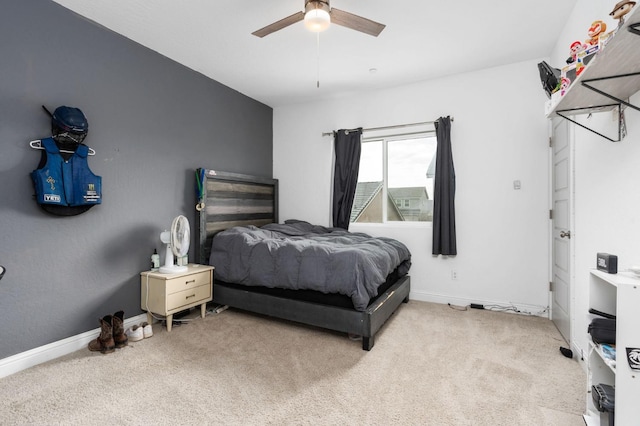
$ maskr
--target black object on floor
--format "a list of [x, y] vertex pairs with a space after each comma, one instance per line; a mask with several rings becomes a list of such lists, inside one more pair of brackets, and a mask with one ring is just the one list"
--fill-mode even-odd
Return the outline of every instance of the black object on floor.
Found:
[[569, 349], [564, 347], [559, 347], [561, 354], [568, 358], [573, 358], [573, 354], [572, 350]]

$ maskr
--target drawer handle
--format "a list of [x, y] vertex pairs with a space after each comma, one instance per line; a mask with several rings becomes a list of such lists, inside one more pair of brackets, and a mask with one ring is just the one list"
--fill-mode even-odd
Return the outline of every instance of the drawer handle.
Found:
[[197, 281], [194, 279], [192, 280], [186, 281], [185, 284], [186, 285], [190, 283], [194, 283]]
[[186, 299], [188, 299], [196, 296], [196, 294], [193, 294], [189, 296], [186, 296]]

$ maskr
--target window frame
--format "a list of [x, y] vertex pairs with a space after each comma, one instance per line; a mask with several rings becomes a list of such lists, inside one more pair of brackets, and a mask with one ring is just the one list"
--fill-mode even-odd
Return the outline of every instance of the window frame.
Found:
[[[364, 132], [361, 139], [361, 144], [382, 141], [382, 176], [383, 180], [382, 191], [382, 200], [388, 200], [388, 144], [395, 141], [421, 138], [430, 139], [435, 139], [437, 153], [437, 143], [436, 132], [434, 128], [428, 129], [426, 129], [409, 132], [391, 132], [388, 130], [385, 132], [374, 131]], [[388, 221], [388, 203], [382, 201], [382, 222], [350, 222], [350, 226], [363, 227], [392, 227], [396, 226], [403, 227], [423, 227], [432, 228], [433, 220], [427, 221]]]

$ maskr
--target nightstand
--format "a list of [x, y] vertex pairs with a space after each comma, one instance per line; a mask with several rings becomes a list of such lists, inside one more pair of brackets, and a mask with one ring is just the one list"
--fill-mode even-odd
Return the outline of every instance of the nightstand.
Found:
[[171, 274], [162, 274], [158, 272], [146, 271], [141, 273], [141, 308], [147, 312], [147, 321], [151, 324], [153, 319], [152, 312], [166, 317], [167, 331], [170, 332], [172, 327], [173, 314], [198, 305], [201, 307], [201, 317], [204, 318], [206, 313], [206, 303], [212, 300], [213, 271], [214, 267], [206, 265], [189, 264], [186, 272]]

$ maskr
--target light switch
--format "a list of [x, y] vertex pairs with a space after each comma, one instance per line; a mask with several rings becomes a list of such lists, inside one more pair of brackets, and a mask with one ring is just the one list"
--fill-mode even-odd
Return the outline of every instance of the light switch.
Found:
[[514, 180], [513, 183], [514, 190], [520, 190], [521, 188], [521, 181], [519, 180]]

